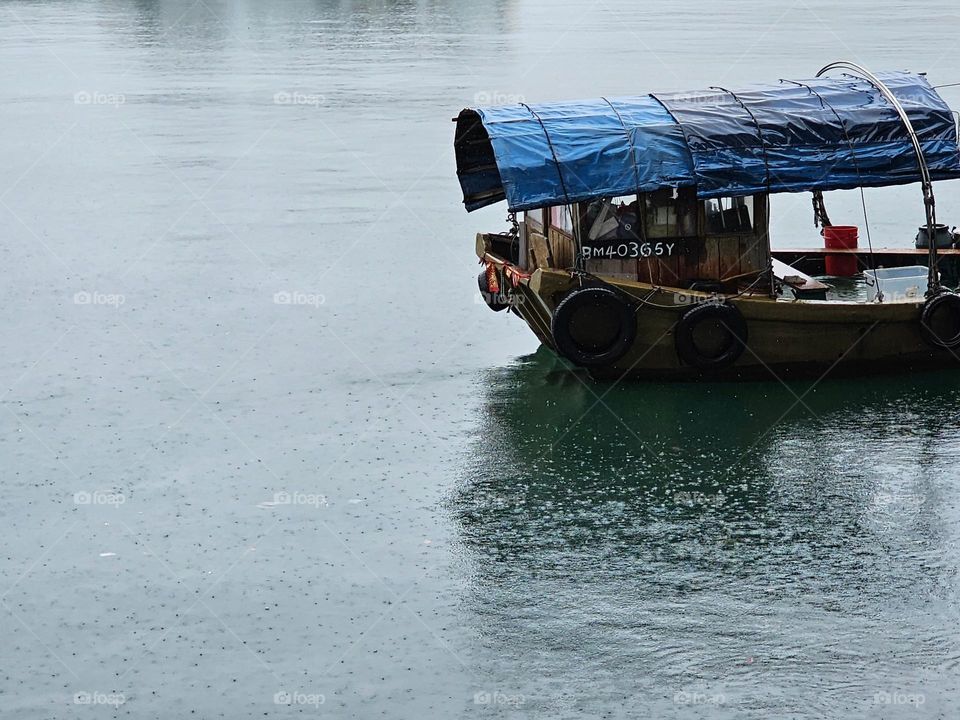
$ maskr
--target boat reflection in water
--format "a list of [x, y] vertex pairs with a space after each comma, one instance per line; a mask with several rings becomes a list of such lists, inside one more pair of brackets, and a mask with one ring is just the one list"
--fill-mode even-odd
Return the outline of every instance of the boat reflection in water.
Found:
[[[955, 562], [948, 549], [957, 540], [959, 512], [954, 496], [958, 444], [944, 441], [959, 432], [960, 378], [948, 373], [920, 374], [907, 381], [886, 378], [817, 385], [741, 384], [595, 385], [559, 368], [551, 352], [541, 351], [487, 377], [486, 410], [474, 460], [451, 501], [473, 573], [467, 602], [482, 640], [479, 663], [506, 695], [523, 696], [528, 714], [550, 716], [617, 699], [654, 717], [683, 716], [685, 704], [712, 702], [712, 717], [810, 715], [844, 706], [854, 718], [890, 708], [876, 704], [922, 692], [925, 712], [945, 707], [956, 671]], [[543, 679], [517, 688], [517, 677]], [[915, 696], [899, 709], [917, 710]]]

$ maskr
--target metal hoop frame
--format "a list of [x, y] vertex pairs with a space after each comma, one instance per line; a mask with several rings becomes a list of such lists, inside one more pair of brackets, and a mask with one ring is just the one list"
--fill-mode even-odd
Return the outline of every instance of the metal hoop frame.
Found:
[[929, 297], [938, 294], [941, 290], [937, 268], [937, 251], [935, 237], [936, 216], [935, 203], [932, 181], [919, 139], [903, 106], [888, 87], [876, 75], [859, 65], [848, 61], [838, 61], [823, 67], [817, 74], [817, 78], [834, 69], [849, 70], [859, 75], [877, 88], [898, 114], [909, 136], [915, 152], [920, 175], [926, 215], [929, 255], [928, 286], [926, 295]]

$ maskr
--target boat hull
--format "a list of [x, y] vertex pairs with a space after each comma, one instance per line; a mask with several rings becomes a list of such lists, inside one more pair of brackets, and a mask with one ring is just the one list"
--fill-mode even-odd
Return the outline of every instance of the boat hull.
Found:
[[[957, 353], [929, 346], [920, 333], [920, 318], [923, 302], [872, 303], [775, 299], [757, 294], [727, 298], [723, 301], [738, 308], [749, 329], [744, 351], [732, 365], [719, 370], [704, 371], [683, 362], [677, 354], [675, 335], [678, 320], [694, 304], [715, 301], [710, 295], [686, 290], [665, 288], [614, 278], [600, 278], [604, 283], [637, 302], [635, 337], [625, 354], [609, 366], [588, 368], [597, 379], [671, 379], [676, 380], [781, 379], [897, 372], [948, 367], [960, 363]], [[524, 320], [545, 346], [558, 350], [550, 326], [559, 301], [579, 284], [568, 272], [540, 269], [512, 288], [512, 310]]]

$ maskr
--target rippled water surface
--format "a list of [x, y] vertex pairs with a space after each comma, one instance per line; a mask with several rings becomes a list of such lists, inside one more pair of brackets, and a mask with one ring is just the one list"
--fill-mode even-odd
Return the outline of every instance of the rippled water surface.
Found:
[[[860, 718], [954, 717], [959, 703], [960, 380], [952, 373], [794, 384], [599, 386], [560, 365], [516, 318], [491, 314], [476, 298], [474, 232], [502, 228], [504, 207], [464, 214], [452, 155], [452, 118], [464, 105], [634, 93], [808, 76], [833, 59], [928, 71], [935, 84], [960, 81], [955, 2], [656, 3], [524, 0], [335, 2], [224, 0], [0, 2], [0, 154], [0, 259], [4, 267], [0, 369], [3, 544], [0, 557], [0, 705], [11, 718], [189, 717]], [[923, 214], [918, 188], [867, 191], [874, 242], [909, 247]], [[779, 197], [774, 203], [776, 244], [818, 245], [808, 197]], [[861, 223], [859, 194], [828, 197], [834, 222]], [[941, 220], [960, 219], [960, 186], [946, 184], [937, 193]], [[960, 88], [942, 91], [960, 109]]]

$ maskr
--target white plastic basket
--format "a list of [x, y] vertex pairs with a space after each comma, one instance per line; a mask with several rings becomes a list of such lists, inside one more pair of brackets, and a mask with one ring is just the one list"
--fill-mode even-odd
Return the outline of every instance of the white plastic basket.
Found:
[[880, 291], [883, 295], [883, 302], [906, 302], [922, 300], [927, 288], [928, 270], [926, 266], [909, 266], [866, 270], [864, 273], [869, 302], [875, 302]]

